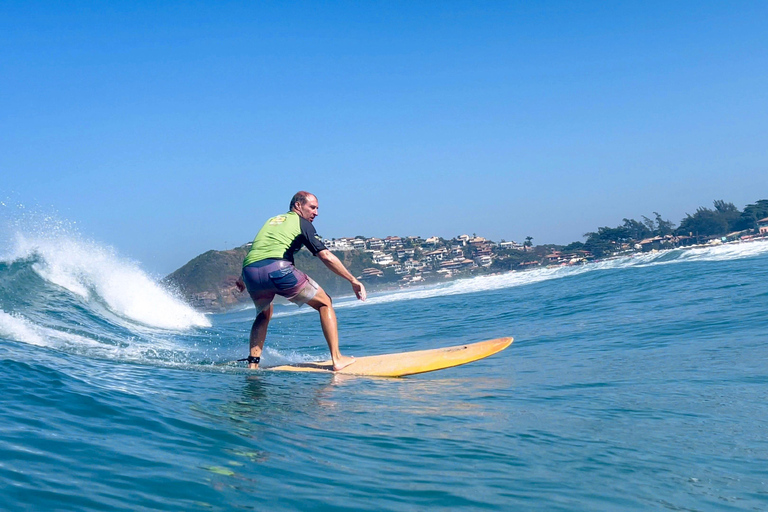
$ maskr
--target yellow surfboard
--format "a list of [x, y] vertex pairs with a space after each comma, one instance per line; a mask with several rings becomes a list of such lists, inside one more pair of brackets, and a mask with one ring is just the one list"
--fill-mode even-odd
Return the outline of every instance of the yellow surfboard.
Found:
[[508, 347], [513, 341], [513, 337], [506, 337], [469, 344], [443, 348], [373, 356], [357, 357], [354, 363], [337, 372], [333, 372], [332, 361], [302, 363], [266, 368], [271, 371], [313, 372], [328, 372], [351, 375], [387, 377], [399, 377], [448, 368], [464, 364], [490, 356]]

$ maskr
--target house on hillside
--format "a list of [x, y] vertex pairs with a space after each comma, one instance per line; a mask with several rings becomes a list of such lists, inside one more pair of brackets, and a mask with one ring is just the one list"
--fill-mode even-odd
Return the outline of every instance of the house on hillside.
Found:
[[492, 259], [490, 255], [480, 255], [475, 258], [475, 263], [479, 266], [483, 267], [487, 267], [491, 265], [492, 263]]
[[473, 246], [473, 251], [476, 256], [491, 256], [493, 252], [492, 248], [490, 244], [485, 243], [479, 245]]
[[372, 254], [372, 260], [374, 264], [380, 265], [384, 266], [393, 264], [394, 260], [391, 254], [386, 253], [379, 251], [374, 251]]
[[514, 241], [504, 241], [499, 244], [499, 246], [503, 249], [525, 250], [524, 249], [524, 247], [520, 244]]
[[358, 279], [365, 280], [373, 279], [382, 277], [384, 274], [383, 270], [372, 268], [367, 268], [362, 271], [362, 275], [358, 277]]
[[560, 262], [562, 259], [562, 253], [559, 251], [553, 251], [553, 252], [545, 256], [546, 261], [551, 264]]
[[649, 238], [641, 240], [638, 245], [640, 245], [643, 252], [646, 252], [654, 250], [661, 250], [661, 245], [664, 239], [659, 236], [655, 237]]
[[437, 249], [437, 250], [425, 253], [424, 256], [424, 260], [428, 262], [437, 261], [441, 261], [448, 255], [448, 251], [444, 249]]
[[764, 236], [768, 236], [768, 217], [767, 217], [757, 221], [757, 225], [759, 230], [760, 235]]
[[460, 242], [462, 246], [468, 245], [467, 244], [471, 237], [468, 235], [464, 234], [457, 237], [456, 240]]
[[398, 236], [387, 236], [385, 239], [386, 246], [391, 249], [397, 249], [402, 248], [404, 244], [402, 238]]
[[448, 260], [450, 261], [445, 261], [440, 264], [440, 269], [443, 270], [456, 270], [461, 268], [462, 266], [462, 261], [460, 260]]
[[366, 241], [370, 250], [380, 250], [384, 249], [386, 245], [384, 241], [378, 238], [370, 238], [366, 240]]
[[402, 259], [408, 257], [413, 257], [415, 254], [415, 249], [411, 248], [406, 248], [402, 249], [398, 249], [396, 254], [399, 259]]
[[413, 269], [421, 266], [419, 262], [418, 262], [413, 259], [408, 259], [403, 262], [403, 264], [404, 268], [409, 271]]
[[409, 273], [408, 272], [408, 271], [403, 265], [396, 263], [392, 265], [392, 267], [397, 275], [401, 275]]
[[349, 251], [353, 249], [352, 244], [352, 239], [346, 238], [342, 238], [340, 239], [335, 239], [329, 240], [327, 239], [323, 240], [324, 244], [329, 250], [336, 251]]

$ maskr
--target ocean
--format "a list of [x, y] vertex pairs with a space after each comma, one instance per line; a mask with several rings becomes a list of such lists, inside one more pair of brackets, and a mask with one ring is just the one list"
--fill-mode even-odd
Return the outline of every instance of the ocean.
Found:
[[[768, 242], [668, 251], [589, 264], [473, 278], [439, 285], [371, 295], [365, 303], [343, 298], [336, 300], [342, 351], [357, 356], [442, 347], [513, 335], [515, 343], [499, 354], [468, 365], [400, 379], [368, 378], [247, 370], [222, 363], [246, 356], [253, 309], [206, 315], [195, 311], [135, 263], [106, 246], [63, 231], [59, 233], [15, 233], [0, 253], [0, 510], [103, 510], [332, 510], [336, 511], [507, 510], [588, 511], [643, 510], [768, 510]], [[328, 358], [316, 312], [307, 307], [276, 306], [262, 366]]]

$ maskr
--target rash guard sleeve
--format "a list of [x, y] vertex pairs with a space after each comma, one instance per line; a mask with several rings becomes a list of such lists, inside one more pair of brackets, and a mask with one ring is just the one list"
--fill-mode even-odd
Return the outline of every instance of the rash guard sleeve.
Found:
[[305, 247], [315, 256], [322, 250], [327, 250], [327, 247], [323, 244], [322, 239], [317, 233], [312, 223], [303, 218], [300, 218], [300, 227], [303, 240], [302, 241]]

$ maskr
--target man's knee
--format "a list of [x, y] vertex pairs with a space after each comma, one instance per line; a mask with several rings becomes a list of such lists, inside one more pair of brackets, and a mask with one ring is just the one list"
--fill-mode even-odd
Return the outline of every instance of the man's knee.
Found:
[[310, 306], [317, 310], [319, 310], [324, 307], [332, 307], [332, 298], [321, 288], [319, 288], [316, 294], [311, 300], [307, 302]]
[[271, 299], [269, 302], [265, 302], [255, 301], [254, 302], [256, 308], [257, 318], [260, 317], [267, 320], [271, 318], [273, 310], [273, 305]]

